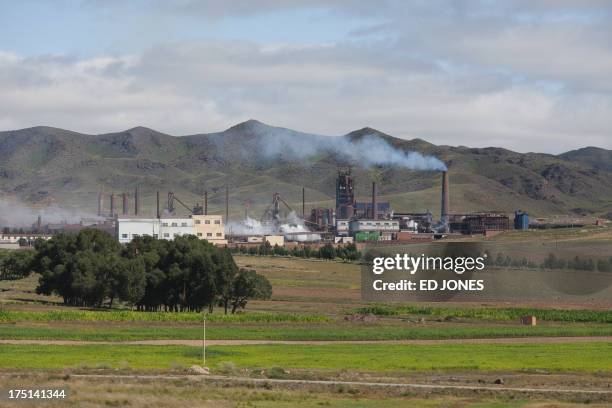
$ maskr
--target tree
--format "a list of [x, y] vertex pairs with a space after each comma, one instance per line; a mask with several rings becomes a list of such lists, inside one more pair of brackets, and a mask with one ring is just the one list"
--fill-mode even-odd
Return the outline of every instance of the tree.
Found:
[[11, 252], [0, 261], [0, 280], [9, 279], [21, 279], [30, 275], [32, 270], [32, 262], [35, 253], [30, 250], [16, 250]]
[[32, 269], [41, 274], [37, 290], [38, 294], [47, 294], [56, 293], [64, 298], [64, 303], [79, 306], [101, 306], [103, 301], [113, 295], [113, 266], [117, 261], [112, 257], [119, 252], [120, 246], [108, 233], [93, 229], [85, 229], [76, 234], [60, 234], [47, 241], [38, 240], [35, 244], [36, 254], [32, 262]]
[[[231, 306], [234, 311], [239, 307], [244, 307], [248, 298], [271, 296], [271, 287], [266, 279], [257, 275], [253, 278], [241, 277], [242, 283], [236, 283], [239, 270], [229, 249], [216, 247], [205, 240], [200, 240], [193, 236], [179, 237], [173, 240], [160, 240], [150, 237], [138, 237], [123, 247], [106, 233], [95, 230], [83, 230], [76, 234], [60, 234], [47, 241], [36, 242], [31, 269], [41, 274], [36, 293], [47, 294], [55, 293], [62, 296], [66, 305], [102, 307], [105, 303], [111, 308], [117, 299], [145, 311], [199, 311], [207, 307], [211, 313], [215, 304], [223, 305], [226, 314]], [[245, 287], [252, 291], [244, 297]]]
[[249, 270], [241, 268], [233, 281], [230, 296], [230, 302], [232, 306], [231, 314], [234, 314], [238, 308], [245, 308], [249, 299], [269, 299], [272, 294], [272, 288], [270, 282], [262, 275], [257, 274], [254, 270]]
[[238, 272], [238, 268], [231, 255], [227, 249], [224, 249], [217, 252], [213, 258], [217, 266], [215, 275], [216, 277], [215, 282], [215, 286], [218, 300], [220, 305], [224, 307], [224, 313], [227, 314], [231, 297], [232, 286], [236, 275]]

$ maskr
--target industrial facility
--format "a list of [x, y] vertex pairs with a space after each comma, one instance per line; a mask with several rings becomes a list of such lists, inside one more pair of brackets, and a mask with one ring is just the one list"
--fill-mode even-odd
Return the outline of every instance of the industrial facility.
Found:
[[188, 205], [172, 192], [168, 192], [166, 205], [161, 206], [160, 191], [156, 192], [156, 214], [142, 214], [140, 207], [141, 202], [139, 186], [135, 187], [133, 194], [133, 211], [130, 207], [131, 194], [124, 192], [119, 194], [99, 192], [97, 198], [97, 218], [82, 218], [79, 223], [42, 224], [40, 217], [30, 230], [21, 235], [8, 231], [0, 237], [0, 241], [13, 243], [23, 237], [29, 244], [38, 238], [46, 239], [60, 232], [76, 232], [84, 228], [96, 228], [107, 232], [116, 237], [119, 242], [126, 243], [137, 237], [149, 236], [159, 239], [173, 239], [179, 236], [192, 235], [220, 246], [259, 245], [266, 243], [281, 246], [307, 244], [314, 245], [331, 243], [335, 245], [371, 243], [423, 242], [454, 235], [471, 235], [480, 234], [488, 236], [510, 229], [524, 230], [530, 227], [528, 214], [520, 210], [515, 212], [512, 224], [507, 214], [497, 211], [459, 214], [450, 211], [450, 183], [448, 171], [443, 171], [441, 175], [440, 217], [436, 220], [430, 211], [420, 212], [395, 210], [388, 201], [380, 200], [377, 182], [372, 182], [370, 198], [360, 200], [356, 197], [355, 178], [350, 167], [338, 168], [335, 187], [335, 207], [311, 207], [307, 213], [305, 188], [302, 188], [301, 211], [295, 211], [279, 192], [273, 193], [269, 204], [259, 219], [251, 218], [246, 212], [243, 220], [227, 223], [230, 209], [229, 188], [225, 185], [225, 215], [208, 213], [208, 191], [204, 192], [202, 203]]

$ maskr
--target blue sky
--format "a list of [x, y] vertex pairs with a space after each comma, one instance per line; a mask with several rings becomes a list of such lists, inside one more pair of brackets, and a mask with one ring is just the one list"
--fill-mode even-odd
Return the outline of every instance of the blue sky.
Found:
[[589, 145], [612, 148], [612, 2], [603, 1], [535, 0], [489, 1], [371, 1], [271, 0], [249, 1], [143, 0], [127, 2], [118, 0], [48, 1], [0, 1], [0, 131], [45, 124], [94, 134], [115, 131], [142, 125], [175, 135], [217, 131], [253, 117], [267, 123], [313, 133], [339, 135], [367, 125], [401, 138], [419, 137], [438, 144], [505, 147], [520, 151], [558, 152]]

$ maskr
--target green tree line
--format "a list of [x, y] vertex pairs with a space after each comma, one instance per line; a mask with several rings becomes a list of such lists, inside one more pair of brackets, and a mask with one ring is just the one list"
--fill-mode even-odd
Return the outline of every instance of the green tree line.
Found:
[[578, 256], [568, 259], [560, 258], [551, 252], [546, 259], [542, 262], [541, 267], [548, 269], [568, 269], [607, 272], [612, 272], [612, 257], [595, 259], [589, 258], [585, 258]]
[[294, 247], [289, 249], [279, 245], [271, 246], [269, 241], [257, 246], [247, 246], [243, 245], [232, 248], [232, 252], [236, 253], [252, 255], [269, 256], [275, 255], [278, 256], [289, 256], [305, 258], [312, 258], [332, 260], [338, 258], [344, 260], [357, 260], [361, 258], [361, 254], [357, 249], [355, 245], [351, 243], [344, 246], [335, 247], [330, 244], [326, 244], [318, 248], [315, 248], [307, 245]]
[[513, 258], [500, 252], [494, 257], [486, 250], [490, 265], [501, 267], [522, 268], [534, 269], [538, 268], [545, 269], [564, 269], [608, 272], [612, 272], [612, 257], [606, 258], [591, 258], [581, 257], [577, 255], [572, 258], [562, 258], [557, 256], [551, 252], [542, 262], [538, 264], [524, 257], [520, 259]]
[[21, 279], [29, 276], [31, 272], [30, 265], [34, 255], [34, 252], [29, 250], [15, 250], [11, 251], [0, 251], [0, 280], [12, 280]]
[[111, 308], [116, 301], [121, 301], [139, 310], [148, 311], [199, 311], [207, 308], [211, 313], [216, 305], [222, 306], [226, 314], [245, 307], [249, 299], [268, 299], [271, 295], [272, 289], [268, 279], [252, 270], [238, 269], [229, 250], [217, 247], [193, 236], [178, 237], [173, 240], [160, 240], [150, 237], [138, 237], [124, 247], [108, 234], [99, 230], [85, 229], [76, 234], [59, 234], [47, 241], [37, 240], [30, 263], [22, 267], [41, 274], [36, 292], [40, 294], [56, 294], [62, 297], [65, 304], [77, 306], [102, 307], [105, 303]]

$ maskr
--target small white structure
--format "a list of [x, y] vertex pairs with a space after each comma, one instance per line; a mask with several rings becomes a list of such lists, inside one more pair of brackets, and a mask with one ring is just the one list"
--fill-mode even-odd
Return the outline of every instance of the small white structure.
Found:
[[334, 239], [334, 243], [338, 244], [339, 243], [345, 244], [352, 243], [354, 242], [354, 238], [349, 236], [335, 236]]
[[340, 219], [336, 220], [336, 229], [337, 235], [342, 236], [348, 236], [349, 234], [349, 226], [350, 220], [346, 219]]
[[0, 233], [0, 243], [13, 244], [18, 244], [21, 239], [25, 239], [27, 241], [34, 241], [38, 239], [47, 240], [51, 239], [52, 235], [48, 234], [30, 233], [31, 234], [11, 233]]

